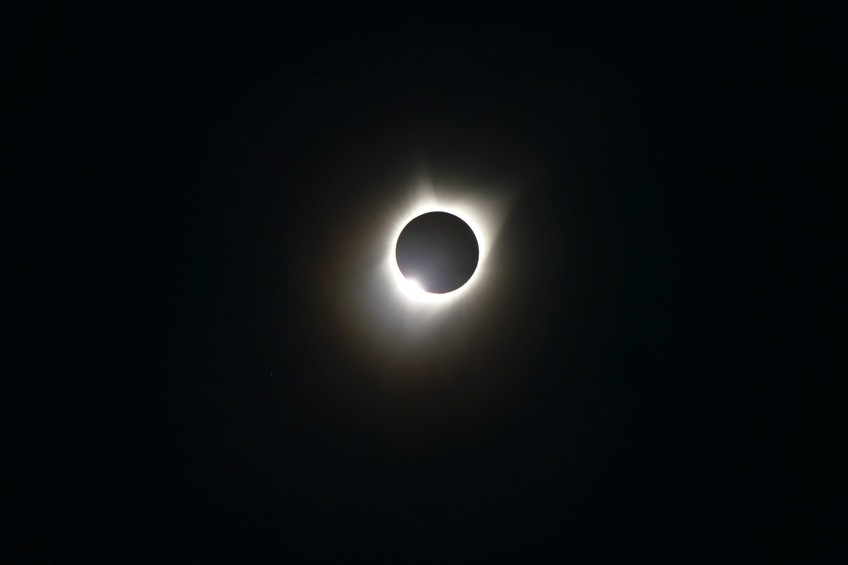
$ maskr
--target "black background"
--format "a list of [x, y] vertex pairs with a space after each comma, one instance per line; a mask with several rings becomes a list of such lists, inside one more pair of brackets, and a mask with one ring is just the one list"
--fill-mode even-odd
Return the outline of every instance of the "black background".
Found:
[[[837, 20], [809, 9], [718, 9], [668, 2], [645, 8], [599, 5], [524, 13], [490, 7], [464, 12], [421, 5], [396, 11], [252, 9], [226, 5], [91, 8], [72, 5], [9, 15], [7, 106], [13, 149], [6, 240], [11, 243], [10, 378], [4, 379], [2, 459], [4, 562], [339, 560], [463, 562], [494, 559], [596, 562], [708, 562], [799, 561], [837, 527], [820, 518], [835, 502], [802, 494], [800, 463], [818, 469], [801, 427], [801, 380], [817, 375], [813, 318], [824, 290], [812, 234], [834, 214], [817, 190], [828, 182], [826, 136], [835, 127], [829, 115], [842, 85], [831, 44]], [[375, 202], [393, 203], [422, 164], [435, 178], [512, 188], [515, 196], [498, 239], [503, 271], [486, 302], [450, 353], [410, 352], [405, 365], [357, 355], [355, 339], [380, 321], [340, 316], [332, 305], [348, 280], [326, 280], [361, 242]]]

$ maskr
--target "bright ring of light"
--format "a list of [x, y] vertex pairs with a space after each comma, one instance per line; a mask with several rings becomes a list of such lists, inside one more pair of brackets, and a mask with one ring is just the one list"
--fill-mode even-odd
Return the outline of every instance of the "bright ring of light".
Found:
[[[432, 198], [422, 200], [415, 205], [394, 224], [389, 238], [386, 262], [386, 269], [396, 288], [403, 297], [412, 302], [439, 304], [450, 304], [458, 298], [467, 295], [478, 283], [485, 270], [485, 264], [491, 243], [490, 232], [485, 229], [484, 222], [480, 221], [481, 214], [475, 214], [469, 203], [461, 202], [441, 203]], [[479, 248], [479, 257], [477, 267], [469, 280], [461, 287], [450, 292], [439, 294], [426, 292], [415, 281], [405, 278], [398, 267], [395, 252], [395, 246], [402, 230], [413, 219], [425, 213], [438, 211], [453, 214], [465, 222], [472, 230], [477, 240]]]

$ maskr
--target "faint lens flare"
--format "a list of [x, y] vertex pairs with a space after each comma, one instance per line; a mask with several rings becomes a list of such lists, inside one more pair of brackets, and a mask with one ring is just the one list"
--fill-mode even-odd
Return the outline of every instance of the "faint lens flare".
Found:
[[[421, 183], [417, 188], [408, 206], [394, 218], [387, 236], [387, 251], [384, 266], [384, 276], [389, 284], [395, 291], [395, 297], [413, 305], [433, 305], [440, 308], [456, 303], [460, 299], [468, 298], [485, 276], [488, 267], [487, 262], [493, 241], [501, 222], [502, 213], [498, 213], [496, 203], [468, 195], [462, 196], [459, 191], [440, 190], [438, 195], [433, 187], [428, 183]], [[477, 240], [479, 248], [479, 255], [477, 267], [469, 280], [461, 287], [451, 292], [439, 294], [426, 292], [416, 281], [405, 278], [398, 267], [396, 256], [396, 246], [399, 235], [407, 224], [413, 219], [424, 213], [439, 211], [450, 213], [460, 218], [470, 226]]]

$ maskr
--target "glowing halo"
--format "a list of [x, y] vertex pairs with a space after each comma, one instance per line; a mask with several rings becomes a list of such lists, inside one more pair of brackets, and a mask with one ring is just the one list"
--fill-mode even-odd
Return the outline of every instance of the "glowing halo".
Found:
[[[348, 354], [364, 363], [369, 372], [397, 383], [397, 375], [431, 375], [436, 365], [463, 350], [476, 335], [486, 335], [482, 324], [488, 324], [499, 308], [491, 302], [503, 296], [502, 281], [508, 280], [509, 267], [498, 243], [502, 229], [515, 197], [515, 190], [489, 184], [481, 187], [472, 180], [436, 184], [420, 178], [411, 180], [397, 178], [379, 187], [380, 198], [369, 198], [364, 210], [348, 223], [341, 224], [332, 248], [333, 260], [325, 261], [328, 266], [320, 288], [326, 292], [329, 318]], [[463, 286], [446, 293], [428, 293], [403, 276], [397, 263], [396, 246], [400, 234], [412, 219], [430, 212], [445, 212], [456, 216], [468, 225], [477, 241], [478, 253], [476, 269]]]
[[[393, 222], [388, 238], [387, 251], [384, 268], [395, 289], [403, 298], [412, 303], [443, 305], [448, 305], [467, 295], [478, 285], [486, 270], [486, 260], [490, 252], [494, 228], [492, 218], [487, 222], [486, 214], [481, 211], [475, 210], [475, 206], [468, 200], [437, 198], [432, 190], [420, 189], [422, 193], [408, 209]], [[425, 291], [413, 280], [406, 279], [398, 266], [395, 253], [396, 244], [402, 230], [413, 219], [428, 212], [445, 212], [455, 215], [466, 223], [472, 230], [479, 246], [479, 256], [477, 266], [470, 279], [458, 289], [446, 293], [438, 294]]]

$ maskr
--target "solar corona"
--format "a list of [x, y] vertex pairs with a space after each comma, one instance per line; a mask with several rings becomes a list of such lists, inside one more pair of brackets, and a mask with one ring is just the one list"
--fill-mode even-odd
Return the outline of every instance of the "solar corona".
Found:
[[422, 198], [403, 215], [397, 216], [388, 239], [385, 269], [394, 287], [407, 302], [430, 304], [449, 304], [458, 298], [467, 296], [478, 283], [485, 270], [485, 262], [490, 249], [492, 222], [482, 210], [468, 202], [455, 201], [447, 202], [431, 198]]

